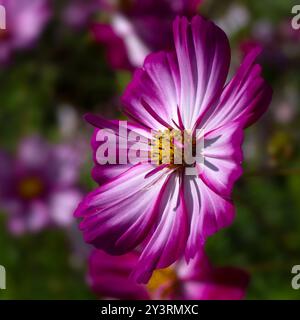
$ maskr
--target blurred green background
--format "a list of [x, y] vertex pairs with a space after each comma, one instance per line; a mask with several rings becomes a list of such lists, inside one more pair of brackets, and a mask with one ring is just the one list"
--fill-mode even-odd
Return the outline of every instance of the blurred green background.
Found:
[[[300, 29], [297, 36], [285, 32], [285, 26], [290, 24], [292, 18], [291, 9], [298, 2], [287, 0], [257, 0], [229, 1], [206, 0], [198, 11], [222, 26], [230, 37], [233, 53], [233, 69], [237, 66], [242, 56], [241, 52], [243, 45], [250, 41], [260, 42], [265, 50], [261, 58], [265, 77], [274, 89], [274, 97], [268, 113], [252, 128], [247, 130], [244, 148], [245, 153], [244, 174], [235, 187], [234, 198], [237, 208], [237, 216], [233, 225], [210, 238], [207, 245], [207, 252], [216, 265], [231, 265], [244, 268], [251, 273], [251, 280], [247, 294], [247, 299], [300, 299], [300, 290], [293, 290], [291, 286], [292, 275], [291, 270], [293, 265], [300, 264], [300, 103]], [[69, 106], [78, 118], [78, 128], [88, 144], [91, 130], [80, 117], [87, 111], [111, 116], [120, 116], [118, 97], [130, 79], [130, 73], [112, 70], [106, 62], [103, 47], [93, 41], [87, 26], [75, 31], [64, 24], [60, 17], [65, 1], [54, 1], [54, 14], [34, 49], [14, 53], [11, 63], [0, 68], [0, 148], [13, 151], [22, 137], [38, 133], [55, 143], [60, 140], [59, 115], [62, 106]], [[86, 299], [95, 298], [87, 286], [85, 277], [86, 257], [80, 250], [85, 247], [77, 230], [62, 230], [50, 229], [37, 234], [30, 234], [20, 237], [12, 237], [6, 227], [6, 217], [3, 213], [0, 217], [0, 264], [5, 266], [7, 271], [7, 290], [0, 290], [0, 299]], [[81, 186], [87, 193], [94, 185], [89, 174], [92, 162], [87, 160], [82, 171]]]

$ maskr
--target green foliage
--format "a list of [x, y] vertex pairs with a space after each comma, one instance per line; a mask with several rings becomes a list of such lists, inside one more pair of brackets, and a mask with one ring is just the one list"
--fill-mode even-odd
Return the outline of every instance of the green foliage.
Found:
[[1, 230], [0, 234], [1, 264], [6, 267], [7, 281], [7, 289], [0, 292], [0, 299], [90, 299], [94, 297], [88, 290], [85, 279], [85, 268], [82, 267], [78, 268], [72, 267], [70, 244], [63, 231], [54, 230], [50, 230], [34, 235], [29, 235], [15, 238], [5, 231], [5, 225], [2, 217], [0, 226]]

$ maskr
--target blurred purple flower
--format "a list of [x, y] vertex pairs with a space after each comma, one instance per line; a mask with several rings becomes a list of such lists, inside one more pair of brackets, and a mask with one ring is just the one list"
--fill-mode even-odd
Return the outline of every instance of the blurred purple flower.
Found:
[[177, 15], [191, 16], [195, 14], [202, 0], [163, 0], [158, 2], [154, 0], [140, 0], [118, 1], [100, 0], [100, 5], [103, 11], [109, 15], [110, 20], [110, 24], [100, 23], [96, 24], [92, 27], [92, 31], [97, 41], [105, 45], [106, 49], [107, 59], [112, 67], [118, 69], [130, 69], [142, 66], [145, 57], [151, 52], [171, 48], [172, 44], [172, 22]]
[[69, 0], [63, 12], [63, 21], [69, 26], [75, 29], [80, 29], [88, 25], [89, 21], [89, 19], [92, 15], [95, 11], [96, 12], [99, 7], [99, 0]]
[[0, 5], [4, 6], [6, 10], [6, 30], [0, 30], [0, 62], [7, 62], [14, 50], [23, 49], [27, 48], [33, 45], [34, 43], [40, 35], [45, 25], [50, 17], [50, 9], [48, 0], [0, 0]]
[[274, 98], [274, 102], [273, 103], [274, 107], [272, 109], [274, 117], [277, 123], [285, 125], [291, 124], [295, 118], [297, 118], [299, 112], [297, 107], [299, 99], [299, 94], [297, 88], [293, 85], [288, 82], [281, 85], [281, 89], [278, 93]]
[[248, 51], [251, 47], [259, 45], [264, 48], [263, 52], [260, 58], [260, 62], [263, 64], [274, 73], [276, 72], [280, 74], [288, 69], [293, 69], [295, 65], [298, 61], [300, 37], [300, 33], [299, 30], [293, 30], [290, 19], [287, 19], [276, 25], [274, 25], [269, 21], [262, 20], [255, 23], [252, 28], [251, 35], [243, 40], [240, 44], [242, 51]]
[[241, 4], [234, 3], [230, 5], [229, 6], [226, 12], [222, 17], [218, 19], [217, 24], [217, 25], [225, 31], [227, 35], [233, 35], [241, 30], [246, 27], [250, 20], [250, 14], [246, 7]]
[[235, 300], [244, 299], [249, 280], [249, 274], [239, 268], [228, 267], [216, 268], [211, 265], [207, 257], [202, 252], [193, 260], [188, 265], [184, 260], [168, 268], [155, 271], [152, 277], [147, 285], [140, 285], [135, 283], [130, 277], [131, 272], [138, 260], [138, 254], [133, 252], [127, 254], [123, 256], [111, 256], [100, 250], [94, 250], [91, 255], [89, 260], [88, 281], [91, 288], [99, 297], [106, 298], [127, 299], [138, 300], [143, 299], [192, 300]]
[[51, 146], [37, 137], [23, 139], [18, 149], [17, 156], [13, 158], [2, 152], [0, 155], [0, 206], [8, 213], [8, 225], [11, 232], [16, 235], [22, 234], [26, 232], [38, 231], [45, 227], [50, 225], [67, 226], [72, 223], [73, 219], [72, 214], [81, 198], [81, 193], [77, 187], [78, 178], [81, 154], [77, 152], [74, 148], [68, 145], [63, 145]]
[[[174, 23], [175, 51], [150, 54], [146, 59], [143, 67], [136, 71], [123, 96], [124, 112], [134, 121], [127, 124], [128, 132], [134, 131], [144, 138], [142, 144], [146, 159], [139, 160], [137, 164], [101, 165], [96, 161], [97, 150], [101, 142], [96, 140], [98, 129], [112, 129], [120, 144], [125, 137], [119, 135], [118, 121], [109, 121], [93, 115], [87, 115], [85, 119], [97, 128], [92, 143], [96, 165], [93, 171], [93, 177], [101, 186], [86, 196], [75, 212], [75, 216], [82, 218], [80, 225], [85, 241], [114, 255], [122, 255], [141, 245], [142, 253], [134, 271], [134, 277], [140, 282], [147, 282], [154, 269], [167, 267], [185, 255], [187, 259], [192, 259], [209, 236], [232, 223], [235, 213], [231, 195], [234, 183], [241, 176], [243, 129], [252, 124], [265, 112], [271, 100], [272, 90], [261, 77], [261, 67], [255, 62], [260, 50], [256, 48], [248, 53], [233, 78], [225, 86], [230, 62], [230, 47], [225, 33], [211, 22], [199, 16], [195, 16], [190, 23], [186, 18], [177, 18]], [[161, 154], [165, 147], [157, 138], [155, 132], [167, 132], [171, 130], [190, 133], [190, 140], [195, 141], [195, 145], [204, 140], [204, 148], [200, 148], [205, 159], [203, 164], [197, 162], [193, 164], [197, 174], [187, 175], [188, 166], [183, 162], [179, 165], [170, 159], [164, 160]], [[152, 162], [150, 140], [158, 143], [157, 162]]]

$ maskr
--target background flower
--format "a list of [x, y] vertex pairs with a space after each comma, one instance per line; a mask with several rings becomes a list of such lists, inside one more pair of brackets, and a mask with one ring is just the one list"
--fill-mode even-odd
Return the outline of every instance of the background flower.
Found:
[[63, 11], [62, 17], [64, 22], [69, 26], [75, 29], [79, 29], [82, 28], [88, 24], [90, 20], [90, 18], [99, 8], [99, 0], [70, 0], [66, 5], [66, 6]]
[[200, 253], [188, 266], [184, 260], [168, 268], [155, 271], [148, 285], [139, 285], [129, 276], [138, 261], [138, 254], [133, 252], [122, 256], [111, 256], [100, 250], [94, 250], [91, 254], [89, 261], [88, 282], [94, 292], [101, 298], [132, 299], [136, 300], [140, 299], [195, 300], [236, 300], [244, 298], [249, 279], [249, 275], [244, 271], [240, 269], [230, 267], [214, 268], [204, 253]]
[[107, 14], [110, 20], [110, 24], [104, 23], [98, 23], [93, 26], [92, 30], [97, 41], [105, 45], [108, 62], [110, 63], [113, 68], [122, 69], [130, 69], [141, 66], [147, 54], [172, 47], [172, 22], [177, 15], [191, 16], [195, 14], [202, 0], [161, 0], [158, 6], [157, 1], [153, 0], [129, 1], [118, 1], [100, 0], [102, 12]]
[[3, 5], [6, 11], [6, 30], [0, 30], [0, 61], [5, 62], [10, 58], [12, 51], [27, 48], [33, 45], [40, 35], [50, 17], [50, 8], [48, 0], [0, 0], [0, 5]]
[[77, 186], [79, 170], [81, 162], [80, 155], [77, 150], [69, 145], [63, 145], [51, 146], [39, 138], [35, 137], [26, 139], [21, 142], [15, 158], [10, 157], [3, 154], [1, 157], [0, 176], [2, 177], [0, 186], [1, 202], [1, 207], [7, 211], [8, 223], [9, 229], [13, 234], [18, 235], [28, 232], [35, 232], [52, 225], [63, 226], [70, 225], [73, 221], [72, 214], [81, 198], [81, 193]]

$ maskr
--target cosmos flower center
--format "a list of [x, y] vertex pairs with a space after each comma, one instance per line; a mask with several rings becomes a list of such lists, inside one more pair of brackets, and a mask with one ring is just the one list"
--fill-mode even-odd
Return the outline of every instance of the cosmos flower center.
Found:
[[151, 147], [151, 161], [158, 165], [166, 164], [172, 166], [189, 166], [192, 164], [187, 161], [188, 157], [195, 156], [196, 152], [196, 142], [195, 138], [189, 132], [185, 130], [172, 130], [168, 129], [163, 131], [158, 131], [158, 133], [154, 135], [154, 137], [150, 143]]
[[44, 186], [42, 182], [39, 178], [35, 177], [27, 177], [20, 181], [18, 186], [18, 190], [21, 197], [27, 200], [39, 197], [43, 192], [44, 190]]
[[177, 288], [179, 281], [176, 273], [174, 269], [169, 267], [165, 269], [161, 269], [154, 271], [152, 276], [147, 285], [147, 288], [150, 293], [158, 298], [159, 298], [163, 299], [168, 297], [171, 293], [177, 290]]

